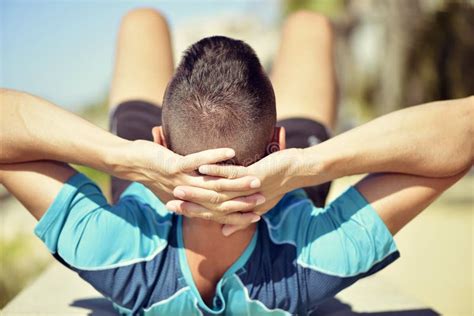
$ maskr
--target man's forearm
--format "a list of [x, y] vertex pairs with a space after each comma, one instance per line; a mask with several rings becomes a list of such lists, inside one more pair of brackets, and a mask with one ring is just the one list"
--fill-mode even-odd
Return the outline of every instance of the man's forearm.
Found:
[[299, 170], [307, 174], [304, 178], [305, 185], [311, 185], [313, 180], [317, 178], [321, 180], [322, 174], [327, 181], [347, 175], [380, 172], [393, 172], [432, 177], [445, 177], [457, 174], [472, 165], [474, 149], [474, 97], [454, 100], [434, 102], [397, 111], [381, 117], [354, 129], [339, 135], [319, 145], [303, 150], [300, 161], [305, 165]]
[[0, 155], [0, 163], [13, 163], [48, 159], [85, 165], [113, 174], [114, 161], [117, 157], [116, 152], [128, 142], [86, 121], [81, 118], [37, 97], [25, 93], [4, 89], [0, 92], [0, 108], [1, 112], [0, 121], [1, 130], [0, 137], [1, 148]]

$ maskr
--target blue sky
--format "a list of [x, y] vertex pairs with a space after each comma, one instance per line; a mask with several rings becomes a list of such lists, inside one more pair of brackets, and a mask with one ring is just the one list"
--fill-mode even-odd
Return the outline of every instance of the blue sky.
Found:
[[167, 16], [173, 29], [190, 19], [197, 17], [211, 17], [220, 14], [255, 14], [263, 18], [274, 19], [278, 16], [279, 0], [231, 1], [218, 0], [210, 1], [116, 1], [106, 0], [82, 1], [0, 0], [0, 86], [29, 92], [44, 97], [55, 103], [71, 110], [78, 110], [81, 106], [105, 99], [111, 78], [115, 40], [121, 16], [131, 8], [149, 6], [162, 10]]

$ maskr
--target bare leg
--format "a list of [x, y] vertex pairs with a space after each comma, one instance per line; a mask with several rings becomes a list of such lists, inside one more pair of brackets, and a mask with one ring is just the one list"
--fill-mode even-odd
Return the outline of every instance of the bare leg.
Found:
[[171, 47], [170, 34], [166, 20], [158, 11], [151, 9], [137, 9], [129, 12], [123, 19], [119, 31], [114, 75], [110, 95], [109, 105], [111, 109], [124, 101], [137, 100], [147, 101], [157, 105], [161, 104], [166, 87], [172, 75], [174, 66]]
[[[130, 11], [123, 19], [120, 28], [118, 38], [114, 76], [110, 94], [109, 107], [111, 111], [120, 104], [125, 105], [112, 112], [110, 127], [112, 132], [123, 138], [132, 140], [139, 139], [152, 140], [152, 128], [161, 124], [161, 105], [166, 87], [173, 73], [173, 60], [171, 47], [170, 34], [166, 20], [160, 13], [152, 9], [139, 9]], [[117, 202], [122, 192], [130, 185], [129, 181], [112, 177], [111, 184], [111, 194], [113, 202]]]
[[336, 113], [336, 96], [335, 75], [333, 63], [333, 35], [331, 26], [327, 18], [314, 12], [306, 11], [299, 11], [289, 16], [283, 27], [279, 51], [276, 57], [271, 78], [276, 93], [277, 114], [279, 120], [298, 117], [316, 120], [322, 123], [330, 129], [334, 128]]

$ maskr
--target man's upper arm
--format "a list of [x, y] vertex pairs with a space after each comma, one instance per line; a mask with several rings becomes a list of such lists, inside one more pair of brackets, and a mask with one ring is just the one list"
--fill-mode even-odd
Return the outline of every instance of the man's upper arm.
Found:
[[354, 187], [350, 187], [323, 209], [317, 208], [306, 198], [298, 198], [295, 193], [286, 196], [277, 207], [264, 217], [270, 228], [270, 236], [274, 243], [279, 244], [287, 243], [296, 247], [296, 262], [299, 267], [300, 274], [305, 280], [306, 288], [302, 288], [312, 300], [316, 302], [335, 294], [358, 280], [374, 273], [386, 267], [400, 256], [391, 234], [374, 209]]
[[65, 164], [53, 162], [39, 162], [5, 165], [0, 165], [0, 173], [2, 182], [7, 188], [39, 221], [34, 232], [42, 239], [48, 248], [53, 254], [58, 253], [68, 264], [79, 267], [114, 264], [120, 261], [126, 261], [147, 256], [152, 252], [157, 249], [157, 245], [166, 245], [165, 238], [169, 229], [169, 213], [155, 211], [156, 205], [148, 205], [137, 196], [126, 199], [114, 207], [109, 204], [99, 188], [89, 179]]
[[66, 164], [49, 161], [39, 161], [37, 162], [10, 164], [0, 164], [0, 168], [1, 182], [7, 189], [11, 193], [20, 201], [37, 220], [41, 218], [48, 208], [52, 203], [60, 191], [63, 185], [69, 178], [75, 174], [75, 170]]
[[373, 208], [355, 188], [350, 187], [323, 209], [315, 207], [308, 198], [301, 198], [301, 189], [286, 195], [282, 201], [270, 212], [263, 217], [268, 223], [273, 241], [279, 244], [288, 243], [296, 246], [297, 262], [302, 266], [334, 276], [360, 278], [386, 266], [398, 257], [398, 251], [391, 235], [387, 228]]
[[171, 225], [171, 214], [156, 211], [150, 203], [151, 198], [140, 199], [140, 190], [135, 191], [136, 195], [131, 194], [113, 206], [109, 204], [100, 190], [91, 180], [67, 166], [46, 162], [38, 162], [5, 167], [0, 165], [2, 180], [12, 193], [19, 199], [40, 219], [35, 229], [36, 235], [44, 242], [51, 253], [60, 261], [76, 272], [99, 291], [120, 306], [130, 309], [143, 305], [149, 295], [146, 280], [161, 273], [161, 269], [146, 266], [161, 267], [162, 261], [167, 257], [161, 255], [168, 244], [167, 240]]
[[373, 174], [369, 175], [360, 181], [356, 186], [357, 190], [362, 194], [377, 212], [393, 235], [395, 234], [429, 205], [443, 192], [461, 178], [466, 173], [464, 172], [455, 176], [444, 178], [430, 178], [418, 176], [402, 174]]

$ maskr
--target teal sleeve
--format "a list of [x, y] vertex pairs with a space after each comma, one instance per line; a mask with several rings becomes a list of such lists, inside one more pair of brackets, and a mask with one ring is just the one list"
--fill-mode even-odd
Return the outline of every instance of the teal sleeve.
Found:
[[155, 210], [156, 212], [162, 216], [167, 216], [171, 214], [171, 212], [167, 210], [164, 204], [156, 195], [143, 185], [134, 181], [122, 194], [120, 197], [120, 201], [128, 200], [132, 199], [133, 200], [139, 201], [142, 205], [146, 205], [151, 208]]
[[298, 259], [301, 265], [329, 274], [344, 277], [359, 275], [368, 272], [374, 266], [398, 251], [392, 236], [386, 226], [377, 213], [355, 187], [350, 187], [324, 209], [314, 208], [309, 219], [307, 230], [301, 249]]
[[127, 264], [146, 259], [152, 257], [167, 245], [167, 236], [171, 225], [170, 216], [161, 214], [140, 199], [128, 198], [113, 206], [108, 203], [100, 189], [89, 179], [82, 174], [77, 173], [66, 182], [52, 204], [35, 227], [35, 233], [46, 245], [52, 254], [57, 254], [70, 265], [77, 268], [91, 270], [108, 268]]
[[301, 266], [331, 275], [345, 277], [353, 276], [365, 273], [377, 264], [392, 254], [396, 257], [398, 253], [393, 237], [374, 209], [354, 187], [350, 187], [325, 208], [316, 208], [301, 189], [287, 194], [277, 206], [264, 218], [269, 226], [271, 239], [278, 244], [287, 243], [296, 246], [297, 263]]

